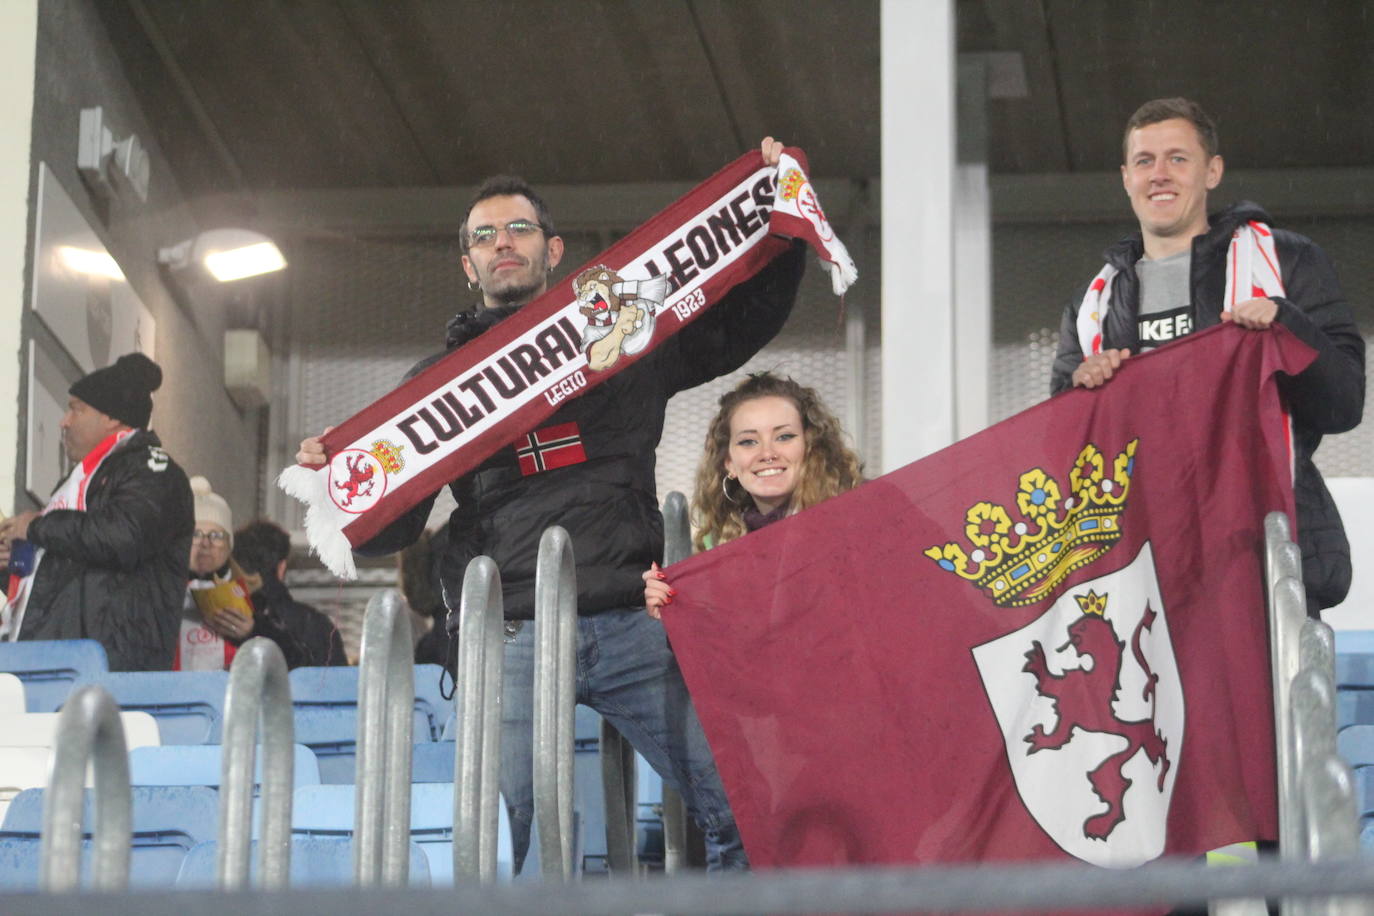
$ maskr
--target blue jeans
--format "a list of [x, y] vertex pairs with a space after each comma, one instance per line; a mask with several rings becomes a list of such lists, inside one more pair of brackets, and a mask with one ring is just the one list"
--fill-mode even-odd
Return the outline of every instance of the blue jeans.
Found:
[[[705, 834], [708, 871], [748, 868], [748, 862], [714, 760], [661, 623], [637, 608], [579, 617], [576, 656], [576, 701], [594, 709], [612, 723], [663, 779], [681, 793], [687, 810]], [[506, 647], [502, 698], [501, 789], [508, 804], [516, 870], [518, 874], [528, 850], [533, 815], [532, 726], [535, 626], [528, 621]]]

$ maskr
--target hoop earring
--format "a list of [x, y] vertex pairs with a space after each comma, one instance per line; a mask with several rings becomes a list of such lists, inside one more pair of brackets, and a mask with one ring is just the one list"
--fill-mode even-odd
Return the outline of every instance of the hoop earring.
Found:
[[467, 288], [471, 291], [475, 292], [479, 291], [480, 287], [475, 281], [469, 280], [467, 282]]
[[730, 478], [729, 475], [722, 475], [721, 484], [722, 493], [725, 499], [732, 504], [739, 505], [738, 501], [729, 496], [727, 483]]

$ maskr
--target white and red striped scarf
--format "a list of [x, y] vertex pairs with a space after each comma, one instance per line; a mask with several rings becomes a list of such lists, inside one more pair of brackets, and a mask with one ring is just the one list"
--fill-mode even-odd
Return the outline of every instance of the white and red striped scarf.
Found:
[[[135, 430], [118, 431], [106, 437], [75, 465], [63, 483], [53, 493], [41, 514], [61, 509], [86, 511], [86, 492], [90, 481], [103, 460], [125, 441]], [[22, 577], [12, 576], [4, 605], [0, 610], [0, 639], [14, 640], [18, 638], [30, 591], [45, 552], [42, 548], [36, 546], [30, 575]]]
[[[570, 398], [578, 396], [647, 354], [787, 249], [786, 237], [807, 239], [830, 269], [834, 291], [841, 295], [858, 276], [854, 263], [826, 219], [807, 174], [805, 153], [788, 147], [776, 167], [766, 166], [757, 150], [728, 165], [508, 319], [448, 355], [323, 436], [328, 463], [322, 467], [293, 466], [281, 472], [279, 486], [307, 504], [306, 533], [313, 550], [337, 576], [355, 577], [351, 547], [364, 543], [420, 501], [541, 424]], [[634, 303], [645, 310], [632, 345], [622, 345], [608, 365], [605, 345], [587, 333], [588, 317], [580, 311], [574, 280], [592, 266], [604, 266], [626, 282], [667, 275], [671, 284], [661, 303], [641, 297]], [[588, 364], [588, 351], [598, 345], [600, 371]], [[439, 428], [449, 435], [439, 442]]]
[[[1228, 251], [1226, 281], [1223, 310], [1231, 312], [1238, 303], [1254, 297], [1284, 296], [1285, 292], [1271, 228], [1263, 222], [1250, 221], [1233, 231]], [[1081, 350], [1085, 356], [1102, 352], [1102, 330], [1110, 304], [1111, 284], [1119, 270], [1107, 263], [1092, 281], [1078, 310], [1077, 329]]]

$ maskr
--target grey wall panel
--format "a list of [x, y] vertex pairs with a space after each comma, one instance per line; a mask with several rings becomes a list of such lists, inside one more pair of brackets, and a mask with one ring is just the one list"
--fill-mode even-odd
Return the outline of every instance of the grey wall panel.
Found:
[[[177, 461], [191, 473], [204, 473], [243, 521], [256, 512], [259, 474], [257, 419], [241, 413], [229, 398], [223, 383], [223, 335], [227, 312], [219, 299], [197, 298], [184, 307], [174, 302], [157, 269], [155, 259], [157, 249], [188, 237], [196, 230], [172, 170], [154, 140], [151, 128], [110, 42], [96, 4], [79, 0], [44, 0], [39, 5], [32, 159], [49, 165], [118, 263], [157, 323], [156, 356], [164, 372], [164, 385], [154, 396], [153, 426]], [[146, 204], [132, 197], [104, 204], [81, 181], [76, 168], [79, 115], [82, 108], [100, 105], [119, 136], [136, 133], [148, 148], [151, 159], [150, 194]], [[26, 337], [34, 333], [31, 314], [25, 328]]]

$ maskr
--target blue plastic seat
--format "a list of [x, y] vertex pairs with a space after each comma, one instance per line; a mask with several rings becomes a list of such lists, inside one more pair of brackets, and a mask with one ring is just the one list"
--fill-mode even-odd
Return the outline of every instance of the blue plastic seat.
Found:
[[[39, 886], [41, 839], [33, 837], [0, 836], [0, 891], [8, 892], [35, 891]], [[92, 856], [91, 843], [88, 839], [82, 843], [81, 884], [89, 887]]]
[[1337, 690], [1336, 699], [1337, 724], [1339, 729], [1344, 729], [1354, 725], [1374, 725], [1374, 689], [1354, 689], [1344, 688]]
[[[357, 707], [352, 705], [320, 706], [294, 706], [295, 741], [312, 748], [319, 762], [320, 782], [330, 784], [352, 784], [356, 778]], [[428, 723], [424, 713], [416, 709], [413, 713], [413, 734], [422, 739], [428, 735]]]
[[[300, 667], [289, 673], [293, 704], [297, 709], [318, 708], [356, 708], [358, 699], [358, 683], [359, 671], [358, 667], [333, 666], [329, 667]], [[415, 665], [414, 677], [416, 718], [414, 737], [416, 741], [437, 739], [452, 701], [443, 701], [437, 685], [442, 667], [432, 664]]]
[[91, 682], [94, 676], [108, 672], [108, 660], [103, 646], [96, 640], [75, 640], [0, 642], [0, 671], [16, 674], [24, 684], [27, 712], [53, 712], [59, 710], [74, 687]]
[[1353, 766], [1352, 769], [1354, 794], [1358, 812], [1362, 818], [1374, 815], [1374, 765]]
[[[353, 857], [351, 837], [293, 835], [291, 841], [290, 884], [293, 888], [314, 887], [344, 887], [353, 885]], [[179, 888], [211, 889], [216, 887], [216, 842], [206, 842], [193, 847], [186, 856], [176, 882]], [[423, 850], [414, 843], [410, 843], [410, 885], [426, 887], [430, 885], [429, 862]], [[250, 876], [256, 879], [258, 855], [255, 841], [250, 856]]]
[[1359, 630], [1337, 629], [1334, 634], [1335, 648], [1338, 655], [1345, 654], [1374, 654], [1374, 629], [1363, 629]]
[[[574, 804], [580, 823], [583, 858], [582, 869], [588, 872], [604, 872], [608, 867], [604, 792], [600, 754], [601, 716], [589, 707], [579, 704], [575, 709], [574, 744]], [[634, 756], [636, 788], [636, 853], [644, 863], [662, 864], [663, 859], [663, 833], [662, 816], [663, 780], [637, 751]]]
[[[196, 844], [214, 839], [217, 834], [219, 797], [215, 790], [201, 786], [137, 786], [132, 788], [132, 830], [130, 886], [143, 888], [172, 887], [186, 853]], [[0, 839], [37, 839], [41, 833], [43, 821], [43, 789], [28, 789], [16, 796], [5, 815]], [[90, 838], [89, 828], [94, 825], [92, 810], [93, 794], [88, 789], [85, 793], [83, 823], [87, 828], [86, 839]]]
[[455, 764], [455, 742], [450, 739], [432, 742], [416, 742], [412, 750], [412, 783], [453, 783]]
[[[130, 777], [132, 785], [157, 786], [208, 786], [216, 789], [221, 783], [222, 745], [172, 745], [159, 747], [139, 748], [130, 751]], [[301, 743], [294, 746], [294, 787], [320, 783], [320, 768], [313, 752]], [[262, 752], [260, 746], [256, 758], [255, 782], [261, 783]]]
[[1337, 654], [1335, 658], [1335, 673], [1337, 688], [1355, 688], [1374, 689], [1374, 654], [1361, 652]]
[[107, 689], [124, 711], [146, 711], [157, 720], [164, 744], [212, 744], [221, 741], [224, 701], [228, 683], [228, 671], [179, 671], [175, 672], [111, 672], [99, 675], [94, 681]]
[[1337, 737], [1337, 752], [1352, 768], [1374, 764], [1374, 725], [1359, 724], [1350, 726], [1339, 731]]
[[[428, 858], [431, 881], [434, 886], [451, 886], [453, 882], [453, 819], [454, 785], [450, 782], [446, 784], [412, 784], [410, 839], [424, 850]], [[292, 834], [316, 836], [352, 836], [355, 824], [355, 785], [323, 785], [302, 787], [293, 794]], [[498, 818], [497, 877], [507, 881], [513, 872], [509, 824], [504, 803], [500, 804]]]

